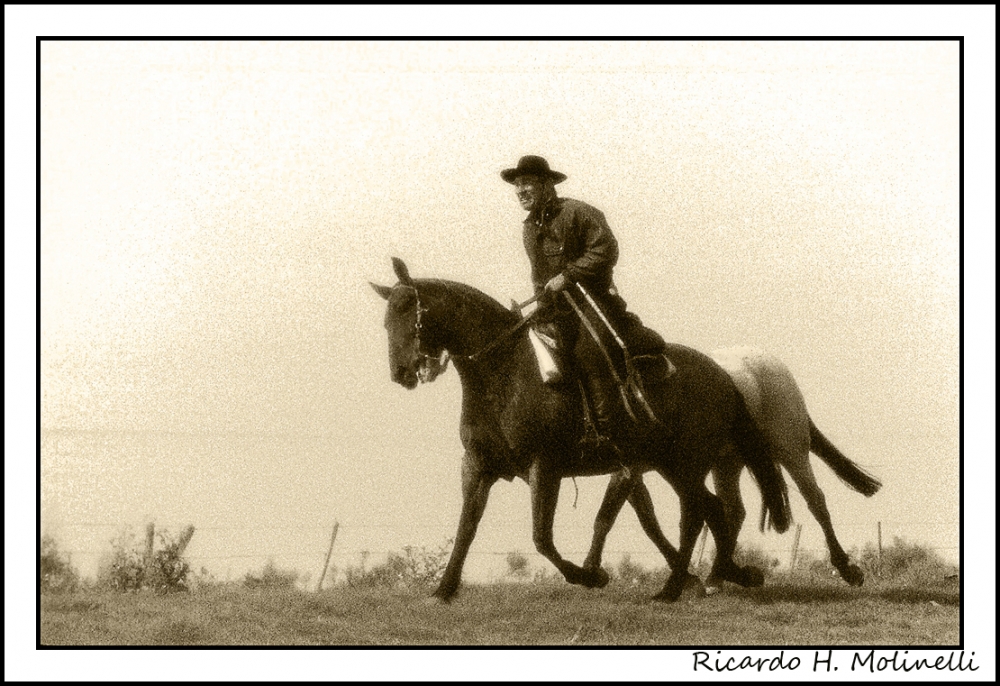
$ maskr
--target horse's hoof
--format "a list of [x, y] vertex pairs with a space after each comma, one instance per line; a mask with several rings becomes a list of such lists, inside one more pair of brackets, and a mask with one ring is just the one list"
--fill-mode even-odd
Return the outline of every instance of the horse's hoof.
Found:
[[681, 593], [681, 597], [687, 597], [702, 598], [708, 595], [706, 585], [702, 583], [699, 577], [694, 575], [690, 575], [685, 579], [683, 588]]
[[864, 575], [860, 568], [852, 564], [839, 571], [842, 577], [850, 586], [862, 586], [864, 582]]
[[729, 566], [724, 566], [712, 573], [709, 577], [707, 584], [714, 586], [721, 587], [721, 581], [727, 581], [748, 588], [763, 586], [765, 577], [763, 571], [757, 567], [751, 566], [741, 567], [734, 564]]
[[572, 584], [581, 585], [587, 588], [603, 588], [609, 583], [610, 577], [608, 573], [599, 567], [596, 568], [583, 568], [580, 573], [566, 576], [567, 581]]
[[654, 601], [670, 603], [676, 602], [681, 596], [685, 585], [684, 580], [679, 580], [670, 579], [661, 591], [652, 598]]
[[606, 571], [601, 568], [597, 568], [591, 571], [591, 583], [586, 585], [590, 588], [603, 588], [610, 582], [610, 576]]
[[426, 606], [433, 606], [437, 607], [444, 606], [448, 605], [450, 602], [450, 598], [447, 599], [433, 595], [423, 599], [422, 604]]
[[715, 595], [721, 592], [722, 590], [721, 586], [715, 585], [706, 585], [704, 588], [704, 595], [707, 597]]
[[439, 588], [426, 600], [426, 604], [446, 605], [452, 601], [456, 593], [456, 590], [450, 590], [445, 589], [443, 590]]
[[739, 584], [745, 587], [752, 588], [760, 587], [764, 585], [765, 576], [762, 570], [753, 566], [747, 566], [742, 571], [743, 580]]
[[673, 603], [679, 599], [680, 593], [667, 593], [661, 590], [661, 592], [653, 596], [652, 600], [659, 602], [668, 603]]

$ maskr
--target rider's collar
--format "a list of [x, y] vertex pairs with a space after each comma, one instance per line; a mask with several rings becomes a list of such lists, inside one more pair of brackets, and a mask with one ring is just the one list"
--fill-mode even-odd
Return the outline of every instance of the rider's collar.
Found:
[[551, 218], [555, 213], [558, 207], [562, 203], [562, 198], [555, 196], [542, 205], [541, 207], [529, 214], [528, 220], [540, 227], [544, 225], [547, 219]]

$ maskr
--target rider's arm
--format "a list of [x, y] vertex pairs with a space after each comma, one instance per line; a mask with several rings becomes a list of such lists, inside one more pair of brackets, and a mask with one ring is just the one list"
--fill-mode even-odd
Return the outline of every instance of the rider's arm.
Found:
[[617, 241], [612, 233], [602, 212], [589, 206], [583, 206], [578, 209], [574, 218], [574, 229], [579, 232], [579, 239], [583, 245], [583, 252], [580, 257], [568, 263], [563, 272], [570, 281], [584, 281], [609, 279], [619, 254]]

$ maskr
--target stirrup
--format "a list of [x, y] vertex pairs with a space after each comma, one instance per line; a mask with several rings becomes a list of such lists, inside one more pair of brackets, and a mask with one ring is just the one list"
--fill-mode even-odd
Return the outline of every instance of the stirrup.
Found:
[[584, 429], [583, 434], [578, 443], [581, 447], [588, 448], [598, 448], [602, 449], [611, 448], [618, 450], [614, 440], [610, 437], [605, 424], [605, 431], [601, 431], [601, 423], [587, 411], [584, 418]]
[[612, 457], [617, 460], [620, 466], [627, 471], [628, 467], [623, 453], [615, 441], [609, 437], [599, 432], [597, 428], [592, 425], [588, 425], [583, 437], [579, 440], [578, 445], [581, 459], [603, 454], [604, 457]]
[[608, 437], [600, 433], [593, 424], [588, 423], [586, 427], [583, 435], [578, 442], [581, 447], [598, 448], [613, 445], [613, 441]]

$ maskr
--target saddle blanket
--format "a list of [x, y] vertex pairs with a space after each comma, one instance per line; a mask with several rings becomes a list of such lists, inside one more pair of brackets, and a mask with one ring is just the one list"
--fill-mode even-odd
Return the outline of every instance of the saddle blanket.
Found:
[[528, 336], [535, 354], [542, 380], [546, 383], [556, 383], [562, 379], [562, 373], [555, 360], [554, 351], [557, 346], [556, 340], [549, 336], [538, 332], [534, 327], [529, 327]]

